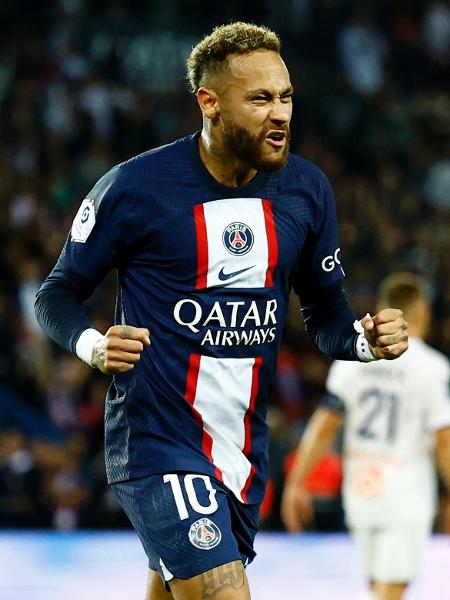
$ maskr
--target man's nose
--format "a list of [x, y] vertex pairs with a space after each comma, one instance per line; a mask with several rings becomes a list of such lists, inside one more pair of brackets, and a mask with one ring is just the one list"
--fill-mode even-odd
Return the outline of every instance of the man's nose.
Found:
[[279, 99], [274, 99], [271, 103], [271, 109], [270, 116], [271, 120], [281, 122], [286, 122], [289, 120], [290, 112], [290, 103], [284, 103]]

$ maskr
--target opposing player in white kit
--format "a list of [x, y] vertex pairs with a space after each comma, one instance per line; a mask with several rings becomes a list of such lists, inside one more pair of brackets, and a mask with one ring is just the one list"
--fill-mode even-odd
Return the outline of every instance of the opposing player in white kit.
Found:
[[407, 585], [418, 573], [423, 545], [431, 531], [436, 507], [436, 481], [433, 457], [445, 484], [450, 493], [450, 399], [448, 390], [450, 371], [446, 357], [429, 346], [422, 340], [428, 328], [431, 314], [424, 281], [412, 274], [398, 273], [387, 278], [380, 287], [379, 304], [401, 308], [409, 324], [410, 350], [396, 362], [359, 363], [334, 361], [328, 376], [326, 398], [309, 423], [298, 448], [293, 467], [286, 482], [282, 503], [282, 516], [288, 531], [299, 531], [312, 513], [311, 499], [303, 484], [312, 467], [332, 443], [340, 426], [344, 424], [344, 470], [343, 497], [346, 520], [361, 552], [363, 571], [370, 582], [373, 596], [379, 600], [399, 600]]

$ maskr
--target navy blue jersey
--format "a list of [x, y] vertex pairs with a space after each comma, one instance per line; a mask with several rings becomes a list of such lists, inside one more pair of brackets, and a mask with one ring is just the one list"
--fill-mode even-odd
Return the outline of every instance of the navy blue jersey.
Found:
[[81, 205], [65, 247], [49, 280], [61, 279], [77, 289], [81, 297], [87, 297], [108, 271], [118, 269], [119, 289], [115, 322], [150, 329], [152, 345], [145, 349], [133, 371], [113, 376], [106, 403], [106, 461], [108, 481], [116, 482], [176, 471], [204, 473], [220, 480], [241, 502], [256, 503], [263, 498], [267, 465], [267, 431], [265, 413], [292, 286], [307, 298], [309, 289], [325, 288], [342, 279], [335, 205], [329, 182], [317, 167], [295, 155], [290, 155], [287, 164], [276, 173], [258, 173], [248, 185], [234, 189], [220, 184], [209, 173], [198, 156], [198, 133], [140, 155], [114, 168], [99, 181]]

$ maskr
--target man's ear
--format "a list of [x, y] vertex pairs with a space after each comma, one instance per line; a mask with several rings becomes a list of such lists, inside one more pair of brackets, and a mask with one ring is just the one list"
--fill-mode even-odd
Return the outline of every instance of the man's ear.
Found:
[[207, 118], [213, 120], [217, 119], [220, 114], [220, 109], [218, 101], [218, 97], [215, 91], [204, 87], [200, 87], [197, 92], [197, 100], [203, 115]]

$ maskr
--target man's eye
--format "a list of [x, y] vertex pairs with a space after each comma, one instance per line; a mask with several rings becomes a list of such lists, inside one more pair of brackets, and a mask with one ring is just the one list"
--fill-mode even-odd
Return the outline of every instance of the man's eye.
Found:
[[286, 95], [285, 95], [281, 97], [281, 101], [284, 103], [289, 103], [292, 99], [293, 94], [291, 93]]

